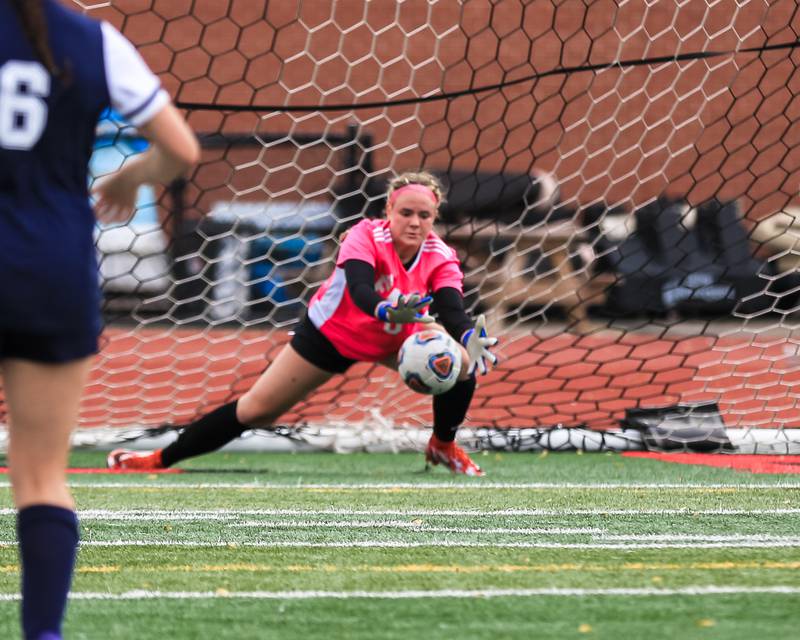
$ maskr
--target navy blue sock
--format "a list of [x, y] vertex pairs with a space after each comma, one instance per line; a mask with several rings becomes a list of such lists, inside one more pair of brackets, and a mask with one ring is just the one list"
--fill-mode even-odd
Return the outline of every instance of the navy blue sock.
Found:
[[77, 516], [73, 511], [60, 507], [48, 505], [33, 505], [18, 511], [17, 526], [21, 562], [22, 582], [22, 624], [25, 640], [36, 640], [45, 637], [60, 638], [60, 631], [71, 581], [79, 537]]

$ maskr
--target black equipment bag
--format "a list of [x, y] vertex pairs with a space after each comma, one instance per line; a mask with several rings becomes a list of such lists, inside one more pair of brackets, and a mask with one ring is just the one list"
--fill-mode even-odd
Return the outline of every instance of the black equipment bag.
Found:
[[735, 450], [727, 435], [725, 425], [716, 402], [715, 403], [681, 404], [659, 407], [628, 409], [620, 425], [626, 428], [633, 428], [642, 432], [645, 444], [649, 450], [656, 451], [729, 452]]

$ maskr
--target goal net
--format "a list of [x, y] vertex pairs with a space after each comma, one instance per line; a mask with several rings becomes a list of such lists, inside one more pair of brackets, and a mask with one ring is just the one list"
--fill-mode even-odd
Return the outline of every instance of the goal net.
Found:
[[[498, 367], [480, 380], [465, 432], [490, 447], [643, 446], [653, 424], [667, 443], [689, 426], [688, 444], [724, 427], [718, 448], [792, 452], [800, 419], [800, 275], [800, 70], [800, 15], [795, 2], [601, 2], [409, 0], [405, 2], [116, 0], [73, 2], [76, 6], [113, 23], [134, 43], [174, 98], [203, 142], [202, 162], [187, 180], [161, 192], [142, 193], [138, 213], [128, 226], [98, 223], [107, 328], [81, 416], [81, 428], [109, 427], [112, 432], [184, 422], [243, 393], [283, 345], [311, 295], [331, 271], [340, 233], [364, 216], [381, 216], [385, 179], [405, 170], [425, 168], [439, 175], [449, 189], [437, 231], [460, 253], [466, 275], [465, 296], [471, 312], [484, 312], [500, 342]], [[416, 434], [431, 423], [430, 399], [405, 390], [394, 372], [363, 364], [334, 379], [280, 421], [287, 435], [354, 427], [355, 448], [405, 427]], [[127, 124], [110, 113], [103, 121], [93, 171], [101, 176], [145, 144]]]

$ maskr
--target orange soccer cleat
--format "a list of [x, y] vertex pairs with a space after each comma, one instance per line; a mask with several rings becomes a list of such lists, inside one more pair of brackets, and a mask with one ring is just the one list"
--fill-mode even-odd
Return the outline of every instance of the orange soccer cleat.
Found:
[[161, 459], [161, 449], [150, 452], [137, 452], [121, 449], [115, 449], [107, 456], [107, 465], [109, 469], [120, 471], [147, 471], [165, 469]]
[[463, 449], [454, 442], [444, 442], [440, 440], [434, 435], [432, 435], [427, 446], [425, 454], [426, 463], [430, 465], [442, 464], [448, 467], [453, 473], [471, 476], [481, 476], [485, 475], [478, 465], [474, 463]]

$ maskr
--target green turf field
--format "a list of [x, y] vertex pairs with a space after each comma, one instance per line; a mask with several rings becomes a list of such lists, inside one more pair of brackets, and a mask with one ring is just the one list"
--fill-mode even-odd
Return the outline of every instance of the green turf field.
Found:
[[[422, 455], [247, 454], [214, 454], [184, 464], [187, 474], [73, 475], [72, 482], [81, 515], [83, 540], [66, 627], [67, 639], [301, 638], [311, 639], [560, 638], [759, 638], [798, 638], [797, 613], [800, 602], [800, 476], [753, 475], [732, 470], [669, 464], [608, 454], [491, 454], [477, 457], [489, 476], [480, 479], [455, 477], [439, 468], [422, 474]], [[2, 478], [2, 531], [0, 543], [0, 638], [17, 638], [18, 581], [13, 512], [7, 478]], [[75, 453], [73, 466], [102, 466], [104, 453]]]

